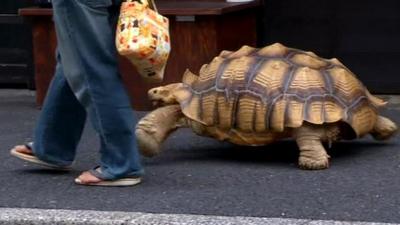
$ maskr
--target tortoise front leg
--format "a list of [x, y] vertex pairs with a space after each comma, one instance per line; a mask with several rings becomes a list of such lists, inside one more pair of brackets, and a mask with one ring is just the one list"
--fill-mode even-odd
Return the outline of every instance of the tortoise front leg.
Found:
[[321, 142], [321, 140], [326, 138], [326, 132], [325, 128], [308, 125], [305, 124], [301, 127], [297, 129], [295, 135], [296, 141], [300, 151], [299, 162], [299, 167], [303, 169], [308, 169], [313, 170], [324, 169], [328, 168], [329, 164], [329, 156], [326, 151]]
[[171, 132], [178, 128], [186, 125], [186, 120], [184, 116], [181, 111], [180, 105], [169, 105], [157, 109], [148, 114], [138, 122], [135, 133], [138, 143], [139, 149], [142, 155], [150, 157], [159, 154], [161, 145]]

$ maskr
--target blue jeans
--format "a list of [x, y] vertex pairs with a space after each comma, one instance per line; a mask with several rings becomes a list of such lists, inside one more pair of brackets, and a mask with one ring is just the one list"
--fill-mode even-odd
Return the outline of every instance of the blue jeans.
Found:
[[143, 173], [134, 132], [134, 127], [137, 122], [130, 104], [130, 100], [118, 71], [117, 54], [114, 41], [116, 24], [118, 17], [120, 2], [115, 2], [111, 0], [53, 0], [54, 18], [58, 42], [57, 53], [57, 63], [55, 75], [51, 83], [41, 112], [35, 128], [33, 151], [38, 158], [49, 163], [62, 166], [70, 165], [74, 159], [77, 146], [82, 134], [87, 114], [100, 139], [100, 164], [103, 175], [102, 179], [115, 179], [127, 176], [141, 176]]

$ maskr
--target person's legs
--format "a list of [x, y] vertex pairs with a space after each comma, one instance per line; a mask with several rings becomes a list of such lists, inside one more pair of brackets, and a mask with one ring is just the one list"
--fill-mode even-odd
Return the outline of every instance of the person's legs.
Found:
[[74, 159], [77, 146], [81, 137], [86, 119], [86, 112], [83, 106], [77, 100], [70, 88], [64, 76], [63, 67], [60, 61], [60, 57], [58, 54], [56, 72], [48, 91], [45, 101], [35, 128], [34, 137], [33, 153], [41, 160], [61, 166], [70, 165]]
[[75, 156], [76, 148], [80, 139], [86, 118], [86, 112], [83, 106], [77, 100], [70, 88], [64, 76], [63, 69], [59, 54], [57, 54], [57, 62], [55, 74], [50, 85], [41, 111], [35, 126], [33, 146], [29, 145], [21, 145], [14, 147], [14, 155], [25, 160], [33, 162], [57, 169], [66, 169], [73, 161]]
[[117, 67], [117, 53], [115, 48], [114, 35], [115, 24], [112, 22], [116, 14], [110, 13], [111, 0], [53, 0], [54, 16], [60, 52], [66, 78], [79, 102], [84, 106], [92, 123], [98, 134], [101, 141], [101, 175], [100, 179], [110, 180], [128, 176], [139, 176], [144, 173], [140, 164], [136, 141], [134, 134], [134, 127], [137, 122], [130, 104], [130, 100], [124, 87]]

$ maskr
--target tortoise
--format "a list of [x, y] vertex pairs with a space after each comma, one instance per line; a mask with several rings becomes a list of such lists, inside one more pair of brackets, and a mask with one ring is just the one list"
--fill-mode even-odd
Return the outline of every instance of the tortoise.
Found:
[[329, 156], [324, 147], [323, 142], [331, 143], [343, 139], [355, 139], [370, 133], [377, 140], [389, 139], [397, 130], [396, 124], [389, 119], [378, 114], [378, 109], [387, 103], [372, 95], [350, 70], [335, 58], [331, 59], [324, 59], [311, 52], [286, 47], [278, 43], [261, 48], [244, 46], [235, 52], [223, 51], [208, 64], [202, 65], [198, 76], [188, 70], [184, 73], [182, 82], [154, 88], [148, 91], [149, 98], [154, 103], [161, 106], [148, 114], [140, 120], [136, 127], [136, 135], [141, 153], [146, 156], [158, 155], [162, 143], [171, 132], [181, 127], [190, 127], [198, 135], [211, 137], [236, 144], [253, 146], [266, 145], [282, 138], [294, 137], [300, 151], [298, 162], [301, 169], [324, 169], [329, 167]]

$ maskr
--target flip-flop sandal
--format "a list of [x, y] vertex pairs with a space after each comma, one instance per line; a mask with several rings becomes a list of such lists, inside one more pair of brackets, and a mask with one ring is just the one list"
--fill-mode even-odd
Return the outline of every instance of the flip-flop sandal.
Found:
[[75, 179], [75, 183], [80, 185], [97, 186], [106, 186], [115, 187], [120, 186], [118, 187], [129, 186], [133, 186], [138, 184], [141, 183], [141, 177], [138, 176], [134, 177], [126, 177], [118, 179], [112, 180], [103, 179], [104, 175], [101, 172], [101, 170], [99, 166], [98, 166], [93, 169], [88, 171], [90, 173], [94, 176], [102, 180], [98, 182], [84, 183], [78, 178]]
[[[16, 157], [25, 161], [33, 163], [38, 165], [57, 170], [62, 170], [64, 171], [69, 170], [72, 168], [69, 166], [60, 166], [52, 164], [46, 162], [41, 160], [32, 154], [19, 152], [14, 148], [10, 150], [10, 154]], [[24, 144], [27, 149], [32, 150], [33, 142], [29, 142], [29, 143]]]

